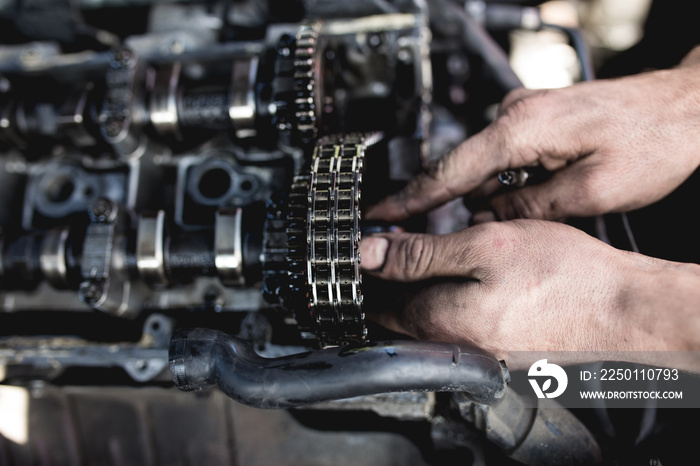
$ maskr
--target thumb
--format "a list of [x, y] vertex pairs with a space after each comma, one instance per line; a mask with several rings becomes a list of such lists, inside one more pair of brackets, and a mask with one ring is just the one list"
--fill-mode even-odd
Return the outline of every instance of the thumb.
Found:
[[442, 235], [438, 236], [425, 234], [399, 233], [370, 236], [363, 239], [360, 246], [361, 264], [362, 268], [376, 276], [387, 280], [407, 282], [413, 282], [435, 277], [448, 277], [467, 276], [474, 270], [478, 249], [468, 238], [474, 235], [462, 234]]

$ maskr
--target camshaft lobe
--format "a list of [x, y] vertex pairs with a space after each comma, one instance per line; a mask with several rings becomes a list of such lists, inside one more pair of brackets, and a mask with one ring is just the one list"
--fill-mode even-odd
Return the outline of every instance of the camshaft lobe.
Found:
[[296, 177], [290, 198], [290, 214], [288, 231], [289, 264], [292, 289], [306, 296], [307, 309], [293, 309], [301, 326], [306, 319], [324, 346], [334, 346], [344, 342], [363, 342], [366, 337], [365, 318], [362, 308], [361, 279], [359, 250], [360, 232], [360, 215], [359, 204], [362, 166], [366, 147], [376, 141], [376, 137], [354, 134], [322, 138], [315, 146], [309, 174]]

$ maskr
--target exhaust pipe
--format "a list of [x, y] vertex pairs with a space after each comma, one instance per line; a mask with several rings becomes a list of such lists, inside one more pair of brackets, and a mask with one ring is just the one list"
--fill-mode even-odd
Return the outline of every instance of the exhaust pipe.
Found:
[[176, 386], [183, 391], [199, 391], [215, 386], [238, 402], [257, 408], [276, 409], [296, 407], [321, 402], [365, 395], [402, 391], [437, 391], [462, 392], [472, 401], [482, 404], [491, 404], [503, 397], [510, 378], [506, 366], [493, 358], [477, 351], [463, 349], [456, 345], [445, 343], [408, 341], [371, 343], [364, 346], [350, 346], [312, 351], [272, 359], [260, 357], [247, 342], [215, 330], [196, 328], [176, 331], [171, 339], [169, 361], [171, 373]]

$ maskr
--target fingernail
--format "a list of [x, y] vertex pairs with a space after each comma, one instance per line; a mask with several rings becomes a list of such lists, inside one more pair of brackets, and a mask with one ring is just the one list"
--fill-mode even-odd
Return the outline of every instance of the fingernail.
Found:
[[379, 270], [384, 264], [387, 251], [389, 246], [389, 242], [387, 238], [377, 236], [373, 237], [370, 236], [363, 239], [360, 245], [361, 264], [362, 268], [369, 270]]
[[496, 215], [493, 211], [487, 210], [483, 210], [485, 211], [480, 211], [473, 214], [472, 219], [472, 223], [479, 224], [489, 222], [497, 221]]

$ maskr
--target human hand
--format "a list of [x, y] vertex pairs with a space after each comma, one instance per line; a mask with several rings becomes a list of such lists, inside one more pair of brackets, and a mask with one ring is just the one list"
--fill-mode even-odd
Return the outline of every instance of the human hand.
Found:
[[373, 315], [375, 319], [388, 328], [420, 339], [472, 344], [503, 359], [508, 351], [622, 351], [699, 349], [700, 320], [696, 309], [700, 291], [700, 266], [673, 263], [615, 249], [570, 226], [552, 222], [528, 220], [482, 224], [456, 233], [440, 236], [403, 233], [378, 235], [364, 238], [361, 244], [362, 267], [372, 275], [386, 280], [422, 283], [418, 291], [408, 298], [404, 309]]
[[[571, 216], [587, 216], [639, 208], [662, 199], [688, 178], [700, 163], [700, 48], [696, 48], [676, 69], [658, 71], [612, 80], [593, 81], [555, 90], [514, 90], [501, 103], [498, 119], [443, 157], [425, 173], [413, 179], [403, 191], [388, 198], [366, 211], [365, 218], [397, 221], [428, 210], [454, 198], [470, 193], [470, 197], [485, 199], [498, 219], [528, 218], [557, 220]], [[554, 173], [547, 182], [500, 194], [496, 174], [504, 170], [539, 165]], [[475, 214], [474, 221], [492, 219], [492, 213], [486, 211]]]

